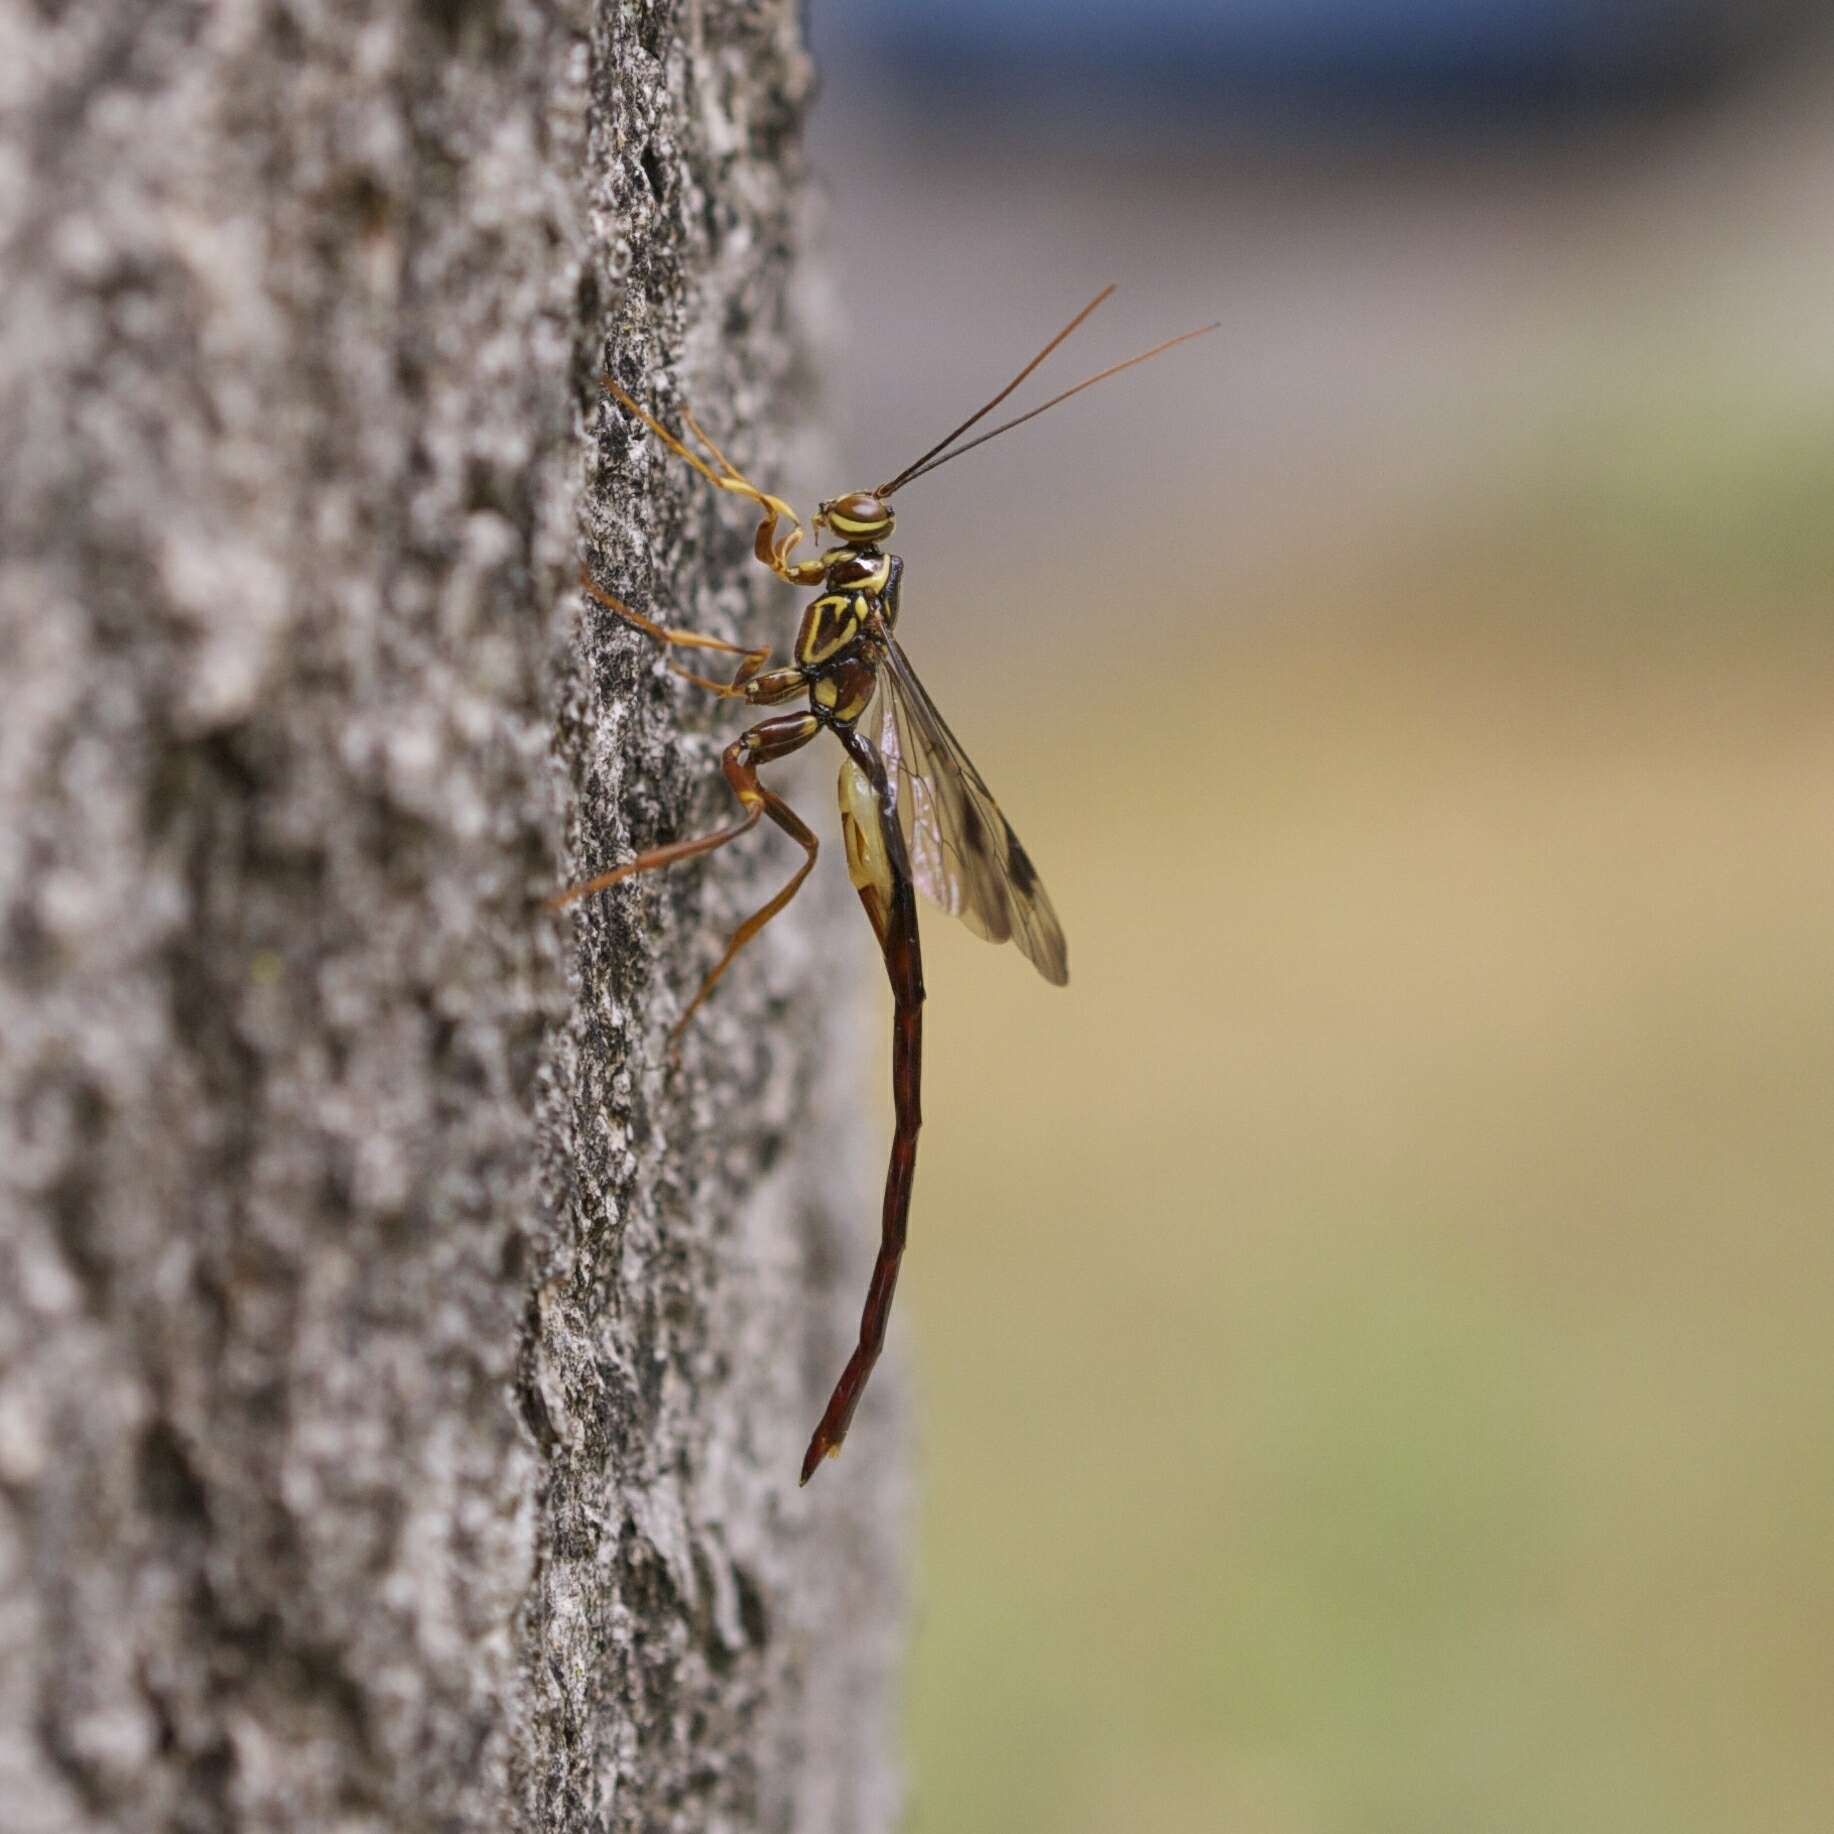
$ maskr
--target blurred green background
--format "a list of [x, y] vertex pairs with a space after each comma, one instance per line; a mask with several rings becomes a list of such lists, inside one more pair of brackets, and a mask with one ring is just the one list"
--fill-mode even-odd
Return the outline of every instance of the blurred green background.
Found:
[[848, 474], [790, 479], [799, 502], [886, 476], [969, 410], [1105, 281], [1122, 291], [1039, 381], [1076, 376], [1209, 317], [1224, 330], [917, 485], [900, 501], [907, 647], [1036, 857], [1071, 936], [1066, 993], [930, 912], [926, 1122], [900, 1333], [916, 1365], [926, 1474], [910, 1714], [915, 1832], [1385, 1834], [1826, 1829], [1834, 1789], [1834, 638], [1827, 613], [1834, 560], [1834, 64], [1812, 43], [1661, 102], [1425, 124], [1410, 117], [1248, 132], [1189, 107], [1141, 126], [1140, 105], [947, 106], [871, 59], [835, 6], [816, 9], [830, 266], [808, 301], [840, 353], [826, 387]]

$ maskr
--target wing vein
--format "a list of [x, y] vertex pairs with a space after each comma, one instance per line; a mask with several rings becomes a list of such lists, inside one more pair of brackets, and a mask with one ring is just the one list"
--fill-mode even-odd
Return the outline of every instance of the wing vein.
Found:
[[899, 819], [916, 885], [927, 897], [989, 941], [1014, 940], [1047, 980], [1059, 985], [1067, 980], [1067, 948], [1061, 925], [1033, 865], [983, 779], [927, 693], [904, 652], [880, 620], [874, 622], [887, 656], [880, 670], [879, 748], [892, 774]]

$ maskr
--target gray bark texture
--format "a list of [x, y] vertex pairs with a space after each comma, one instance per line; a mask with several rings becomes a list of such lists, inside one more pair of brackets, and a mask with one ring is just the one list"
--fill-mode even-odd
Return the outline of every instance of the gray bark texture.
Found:
[[883, 1371], [841, 1462], [798, 1492], [799, 1451], [844, 1357], [870, 1257], [880, 1125], [855, 1035], [867, 929], [834, 859], [725, 982], [672, 1064], [665, 1035], [728, 931], [790, 874], [796, 849], [765, 836], [554, 917], [541, 896], [646, 846], [728, 821], [717, 751], [739, 722], [662, 669], [652, 645], [573, 591], [579, 567], [672, 622], [783, 642], [797, 601], [747, 563], [749, 521], [606, 405], [602, 367], [672, 418], [690, 401], [761, 481], [809, 459], [801, 123], [813, 82], [793, 0], [0, 0], [0, 1722], [0, 1827], [13, 1834], [100, 1830], [884, 1830], [897, 1811], [890, 1706], [902, 1603], [905, 1416], [896, 1370]]

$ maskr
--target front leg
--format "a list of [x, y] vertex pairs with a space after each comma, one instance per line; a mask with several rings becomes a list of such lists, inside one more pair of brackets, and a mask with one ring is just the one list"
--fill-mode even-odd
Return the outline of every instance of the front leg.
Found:
[[[793, 563], [788, 556], [805, 534], [800, 520], [787, 503], [750, 483], [710, 438], [688, 410], [682, 410], [685, 423], [713, 457], [717, 470], [675, 437], [607, 375], [601, 375], [601, 383], [621, 405], [640, 419], [671, 451], [716, 487], [752, 501], [764, 512], [753, 541], [756, 558], [789, 584], [814, 585], [823, 578], [824, 564], [816, 557]], [[787, 530], [779, 535], [778, 522], [787, 522]]]

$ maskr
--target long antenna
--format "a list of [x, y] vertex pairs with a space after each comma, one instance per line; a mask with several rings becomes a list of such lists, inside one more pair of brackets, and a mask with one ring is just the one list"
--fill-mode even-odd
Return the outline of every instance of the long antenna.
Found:
[[1175, 336], [1138, 355], [1109, 367], [1055, 396], [1043, 404], [1004, 423], [940, 457], [928, 456], [902, 474], [891, 487], [881, 487], [876, 494], [882, 498], [889, 494], [889, 489], [900, 487], [977, 447], [994, 439], [1101, 381], [1151, 359], [1176, 346], [1219, 329], [1219, 321]]
[[1027, 363], [1023, 369], [998, 393], [960, 425], [887, 484], [880, 486], [874, 494], [883, 499], [909, 481], [923, 467], [1004, 400], [1117, 289], [1112, 283], [1103, 289]]

